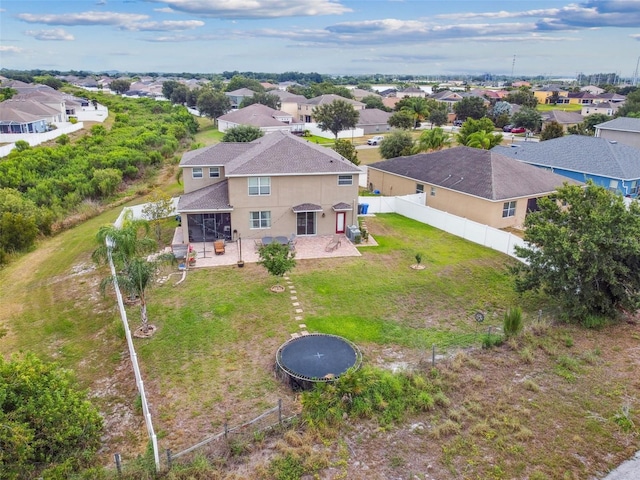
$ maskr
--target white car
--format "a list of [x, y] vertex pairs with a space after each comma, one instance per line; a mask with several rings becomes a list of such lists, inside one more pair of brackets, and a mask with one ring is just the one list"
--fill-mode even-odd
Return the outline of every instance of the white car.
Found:
[[367, 145], [378, 145], [383, 141], [384, 137], [382, 136], [375, 136], [367, 140]]

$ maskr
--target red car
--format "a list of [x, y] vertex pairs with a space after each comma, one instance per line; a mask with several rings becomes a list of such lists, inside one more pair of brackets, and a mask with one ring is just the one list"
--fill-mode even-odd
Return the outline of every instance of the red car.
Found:
[[511, 133], [525, 133], [526, 131], [527, 130], [523, 127], [515, 127], [511, 129]]

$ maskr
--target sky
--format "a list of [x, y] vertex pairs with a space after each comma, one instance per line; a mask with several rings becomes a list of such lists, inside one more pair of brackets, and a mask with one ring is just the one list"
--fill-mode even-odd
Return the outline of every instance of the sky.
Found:
[[579, 2], [532, 0], [490, 1], [470, 0], [58, 0], [0, 0], [0, 68], [91, 71], [220, 73], [224, 71], [246, 71], [280, 73], [291, 71], [338, 75], [381, 74], [423, 75], [497, 75], [563, 77], [606, 72], [634, 79], [640, 57], [640, 0], [616, 0]]

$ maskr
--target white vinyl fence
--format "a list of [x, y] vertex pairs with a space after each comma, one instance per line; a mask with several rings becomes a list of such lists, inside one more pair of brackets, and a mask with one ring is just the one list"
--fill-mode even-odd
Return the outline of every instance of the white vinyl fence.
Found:
[[424, 193], [399, 197], [373, 196], [359, 197], [359, 204], [368, 204], [367, 214], [376, 213], [396, 213], [434, 227], [470, 241], [504, 253], [521, 261], [525, 260], [516, 256], [514, 246], [527, 246], [523, 239], [513, 234], [432, 208], [425, 205]]
[[0, 143], [10, 143], [1, 147], [0, 148], [0, 157], [4, 157], [8, 155], [10, 151], [15, 148], [15, 142], [22, 140], [27, 141], [31, 146], [35, 146], [58, 137], [62, 135], [74, 132], [82, 129], [84, 125], [82, 121], [75, 124], [67, 123], [56, 123], [57, 128], [56, 129], [41, 133], [21, 134], [0, 134]]

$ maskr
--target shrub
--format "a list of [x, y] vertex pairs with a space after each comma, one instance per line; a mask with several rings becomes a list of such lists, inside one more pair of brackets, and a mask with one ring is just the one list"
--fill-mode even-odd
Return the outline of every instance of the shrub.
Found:
[[513, 308], [509, 308], [505, 313], [503, 323], [503, 330], [506, 337], [508, 338], [516, 336], [521, 332], [523, 327], [522, 315], [522, 311], [518, 306]]

